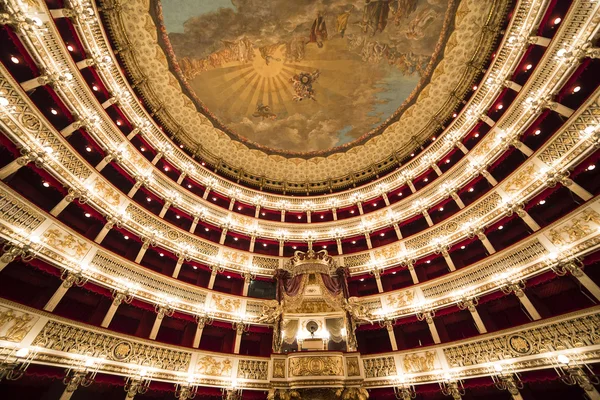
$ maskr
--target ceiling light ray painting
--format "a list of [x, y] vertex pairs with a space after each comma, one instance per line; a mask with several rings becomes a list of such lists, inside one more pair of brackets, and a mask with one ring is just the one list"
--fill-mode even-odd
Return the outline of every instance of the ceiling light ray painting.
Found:
[[162, 29], [167, 49], [185, 84], [196, 100], [199, 109], [204, 111], [236, 138], [260, 148], [282, 153], [306, 153], [338, 150], [380, 132], [390, 123], [396, 120], [427, 82], [443, 48], [458, 0], [163, 0], [156, 3], [157, 19]]

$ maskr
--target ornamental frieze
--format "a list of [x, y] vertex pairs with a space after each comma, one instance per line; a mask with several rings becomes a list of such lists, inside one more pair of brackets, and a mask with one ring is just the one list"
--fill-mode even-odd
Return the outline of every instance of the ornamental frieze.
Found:
[[341, 355], [337, 356], [312, 356], [314, 355], [301, 356], [300, 353], [296, 353], [297, 357], [291, 358], [289, 360], [289, 377], [315, 377], [338, 376], [344, 376], [343, 365], [343, 358]]
[[39, 318], [37, 316], [24, 312], [18, 310], [0, 306], [0, 341], [6, 341], [18, 343], [21, 342], [30, 331]]

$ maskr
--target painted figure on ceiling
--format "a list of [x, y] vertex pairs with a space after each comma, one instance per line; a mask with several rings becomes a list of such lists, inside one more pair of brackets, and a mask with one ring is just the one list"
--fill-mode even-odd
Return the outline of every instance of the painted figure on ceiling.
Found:
[[362, 28], [364, 33], [370, 33], [374, 35], [378, 32], [383, 32], [387, 25], [390, 8], [390, 0], [365, 0], [365, 5], [363, 11], [363, 15]]
[[319, 48], [323, 48], [323, 41], [327, 40], [328, 36], [327, 29], [323, 12], [319, 11], [315, 20], [312, 25], [309, 38], [309, 43], [316, 43]]

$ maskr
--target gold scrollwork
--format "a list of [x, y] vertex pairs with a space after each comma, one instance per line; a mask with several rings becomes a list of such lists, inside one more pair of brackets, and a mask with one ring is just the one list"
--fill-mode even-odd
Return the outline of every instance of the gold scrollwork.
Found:
[[342, 356], [309, 356], [307, 357], [290, 358], [289, 363], [289, 374], [291, 377], [312, 376], [343, 376], [343, 371]]

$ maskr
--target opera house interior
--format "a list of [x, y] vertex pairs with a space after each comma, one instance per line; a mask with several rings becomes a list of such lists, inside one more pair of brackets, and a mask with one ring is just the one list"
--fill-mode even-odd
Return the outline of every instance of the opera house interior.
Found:
[[218, 399], [227, 400], [600, 399], [600, 0], [0, 0], [0, 398], [8, 400]]

